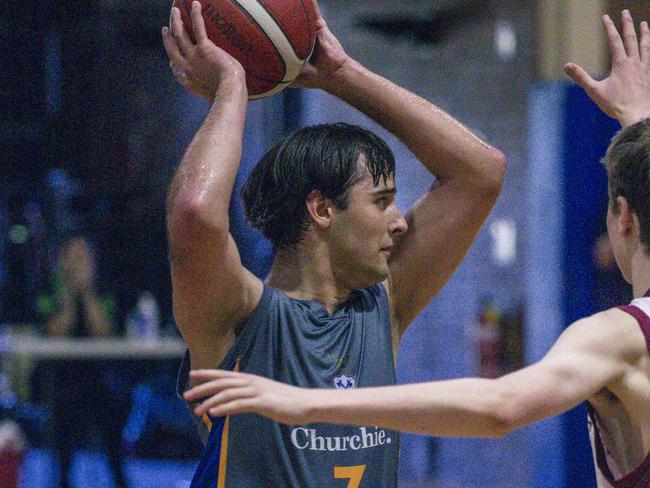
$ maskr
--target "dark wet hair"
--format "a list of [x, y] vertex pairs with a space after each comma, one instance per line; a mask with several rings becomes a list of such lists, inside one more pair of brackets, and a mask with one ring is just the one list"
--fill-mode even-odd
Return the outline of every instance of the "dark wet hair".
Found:
[[309, 225], [309, 219], [305, 204], [307, 196], [314, 190], [318, 190], [324, 196], [332, 200], [338, 208], [345, 210], [348, 204], [349, 189], [364, 176], [364, 170], [358, 163], [360, 156], [364, 157], [366, 166], [376, 186], [380, 181], [394, 175], [395, 165], [393, 153], [383, 140], [371, 132], [358, 126], [342, 123], [311, 126], [301, 129], [281, 140], [264, 155], [246, 180], [242, 190], [246, 218], [250, 225], [270, 240], [275, 250], [293, 247], [301, 241]]
[[623, 196], [637, 216], [640, 224], [640, 240], [646, 246], [646, 250], [650, 253], [650, 119], [646, 119], [631, 126], [625, 128], [615, 135], [603, 160], [608, 173], [609, 197], [611, 207], [616, 213], [620, 210], [615, 198]]

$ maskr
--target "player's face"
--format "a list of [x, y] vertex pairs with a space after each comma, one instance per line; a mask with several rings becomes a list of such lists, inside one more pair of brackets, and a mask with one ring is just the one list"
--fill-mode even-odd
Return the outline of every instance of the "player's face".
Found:
[[396, 189], [393, 178], [383, 179], [375, 186], [371, 176], [368, 174], [350, 189], [348, 207], [344, 210], [335, 210], [332, 219], [332, 239], [331, 244], [332, 254], [331, 258], [333, 270], [339, 280], [345, 283], [351, 288], [362, 288], [382, 281], [388, 278], [388, 265], [396, 238], [407, 230], [407, 223], [395, 202]]
[[613, 253], [618, 266], [623, 276], [628, 283], [631, 283], [631, 260], [628, 254], [626, 245], [622, 235], [618, 230], [617, 219], [617, 215], [611, 205], [608, 205], [607, 218], [607, 226], [608, 234], [612, 248]]

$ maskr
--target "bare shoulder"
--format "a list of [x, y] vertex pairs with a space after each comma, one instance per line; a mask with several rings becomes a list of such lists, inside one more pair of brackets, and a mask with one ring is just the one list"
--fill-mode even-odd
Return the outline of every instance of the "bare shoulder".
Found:
[[577, 321], [566, 330], [561, 339], [579, 344], [593, 351], [618, 360], [622, 360], [631, 365], [636, 365], [640, 359], [647, 355], [647, 345], [643, 334], [636, 319], [631, 315], [616, 307]]

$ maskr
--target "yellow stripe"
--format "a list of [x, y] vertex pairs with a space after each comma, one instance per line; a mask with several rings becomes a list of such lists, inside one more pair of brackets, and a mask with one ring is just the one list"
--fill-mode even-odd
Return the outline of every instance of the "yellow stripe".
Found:
[[[223, 429], [222, 433], [219, 466], [217, 485], [217, 488], [225, 488], [226, 478], [226, 470], [227, 456], [228, 446], [229, 424], [230, 416], [227, 416], [225, 420]], [[237, 359], [233, 371], [239, 371], [239, 359]]]
[[208, 430], [209, 431], [210, 431], [212, 427], [212, 423], [210, 418], [208, 414], [206, 413], [205, 413], [202, 418]]
[[229, 415], [225, 421], [222, 434], [218, 477], [217, 488], [225, 488], [226, 474], [227, 451], [228, 447], [228, 437], [229, 419]]

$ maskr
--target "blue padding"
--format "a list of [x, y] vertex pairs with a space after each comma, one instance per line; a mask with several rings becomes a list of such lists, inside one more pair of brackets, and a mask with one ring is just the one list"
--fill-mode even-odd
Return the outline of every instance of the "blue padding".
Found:
[[[528, 241], [527, 300], [528, 364], [540, 360], [564, 329], [573, 322], [596, 312], [596, 277], [592, 262], [593, 246], [603, 228], [606, 206], [606, 173], [600, 162], [612, 137], [619, 127], [617, 122], [604, 115], [577, 86], [566, 83], [553, 83], [536, 87], [531, 98], [529, 184], [527, 190], [529, 202]], [[532, 486], [537, 488], [548, 487], [566, 488], [595, 486], [595, 474], [587, 432], [586, 409], [581, 406], [557, 418], [545, 420], [533, 427], [533, 464]]]
[[[566, 89], [564, 172], [564, 193], [565, 219], [564, 246], [565, 250], [563, 268], [565, 272], [563, 311], [566, 326], [579, 319], [591, 315], [598, 310], [594, 291], [597, 287], [592, 257], [594, 244], [603, 227], [607, 198], [607, 174], [600, 162], [614, 133], [620, 128], [618, 122], [604, 115], [579, 87], [574, 85]], [[563, 416], [566, 487], [584, 487], [596, 485], [595, 474], [586, 423], [587, 407], [583, 404]]]
[[[553, 344], [565, 325], [561, 305], [563, 298], [562, 288], [563, 274], [560, 264], [564, 250], [563, 231], [563, 216], [564, 212], [562, 167], [564, 139], [563, 125], [565, 100], [565, 91], [562, 85], [555, 83], [536, 87], [533, 91], [530, 102], [528, 183], [526, 189], [528, 212], [526, 248], [527, 261], [526, 272], [527, 307], [526, 322], [526, 363], [531, 364], [540, 360]], [[564, 459], [561, 448], [563, 444], [563, 431], [561, 418], [551, 418], [538, 423], [531, 427], [531, 488], [559, 487], [564, 487]]]

